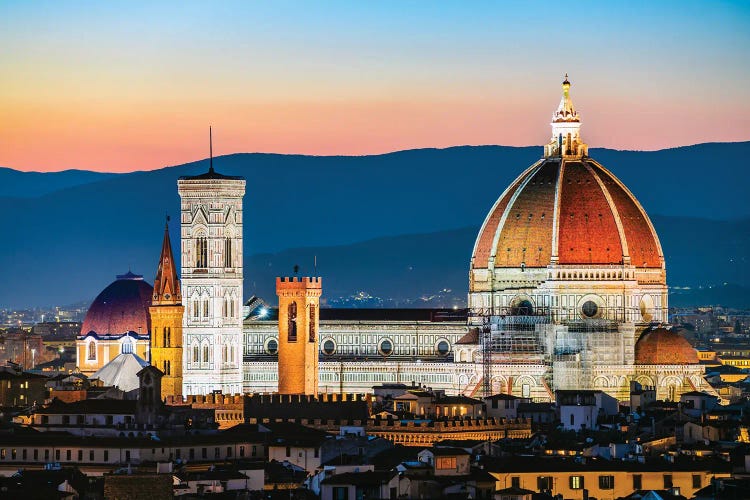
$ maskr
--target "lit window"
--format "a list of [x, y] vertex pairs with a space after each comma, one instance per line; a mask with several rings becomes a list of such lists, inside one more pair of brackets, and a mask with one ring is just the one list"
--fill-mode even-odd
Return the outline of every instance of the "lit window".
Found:
[[582, 476], [570, 476], [569, 481], [570, 489], [583, 489], [584, 487], [584, 477]]

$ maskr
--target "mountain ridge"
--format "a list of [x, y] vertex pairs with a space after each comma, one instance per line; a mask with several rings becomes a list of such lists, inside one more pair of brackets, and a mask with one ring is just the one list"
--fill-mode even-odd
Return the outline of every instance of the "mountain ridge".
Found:
[[[214, 158], [214, 167], [222, 173], [247, 177], [245, 204], [245, 250], [248, 278], [252, 277], [253, 254], [277, 254], [290, 248], [353, 245], [379, 237], [436, 233], [450, 228], [477, 227], [508, 184], [541, 155], [538, 147], [459, 146], [446, 149], [410, 150], [376, 156], [338, 157], [244, 153]], [[62, 304], [96, 295], [107, 283], [130, 267], [148, 277], [156, 270], [165, 213], [178, 214], [177, 177], [205, 172], [209, 162], [201, 160], [191, 163], [113, 176], [62, 188], [35, 198], [0, 198], [0, 209], [15, 218], [5, 231], [6, 245], [0, 246], [0, 266], [5, 270], [0, 305]], [[747, 262], [746, 238], [744, 220], [750, 216], [750, 207], [744, 200], [744, 187], [750, 183], [750, 172], [737, 168], [750, 153], [750, 142], [709, 144], [647, 153], [592, 150], [592, 157], [614, 172], [635, 195], [649, 214], [676, 217], [657, 230], [665, 247], [669, 277], [672, 284], [688, 285], [733, 281], [724, 264], [712, 274], [713, 263], [735, 259], [735, 274], [741, 274], [739, 284], [744, 286]], [[453, 249], [457, 263], [444, 262], [465, 274], [474, 241], [467, 235], [465, 247]], [[424, 251], [445, 254], [443, 241]], [[179, 232], [173, 223], [172, 237], [179, 252]], [[398, 269], [382, 269], [381, 274], [397, 278]], [[703, 220], [699, 228], [685, 217]], [[683, 237], [666, 237], [671, 228]], [[246, 295], [254, 289], [246, 282]], [[299, 205], [304, 204], [305, 212], [300, 216]]]

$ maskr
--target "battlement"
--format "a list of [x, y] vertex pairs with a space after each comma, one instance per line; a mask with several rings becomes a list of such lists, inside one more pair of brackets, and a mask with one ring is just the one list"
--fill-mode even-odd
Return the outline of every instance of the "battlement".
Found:
[[244, 394], [225, 394], [218, 393], [214, 394], [177, 396], [171, 395], [166, 397], [165, 402], [166, 404], [171, 406], [188, 405], [206, 405], [217, 406], [240, 405], [244, 404]]
[[322, 277], [295, 277], [277, 277], [276, 282], [276, 287], [277, 291], [290, 290], [322, 289]]
[[257, 393], [247, 395], [248, 399], [256, 401], [261, 404], [278, 404], [303, 403], [307, 404], [318, 403], [364, 402], [370, 403], [372, 400], [372, 394], [362, 393], [321, 393], [316, 395], [302, 394]]

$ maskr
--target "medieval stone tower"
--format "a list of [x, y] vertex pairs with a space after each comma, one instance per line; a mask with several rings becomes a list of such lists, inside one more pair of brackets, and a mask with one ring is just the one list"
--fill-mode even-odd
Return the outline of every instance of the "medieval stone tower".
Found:
[[160, 259], [154, 283], [152, 302], [149, 312], [151, 317], [151, 333], [150, 340], [151, 364], [163, 372], [160, 397], [163, 401], [168, 396], [181, 396], [183, 379], [182, 370], [182, 325], [184, 309], [176, 265], [174, 261], [167, 224], [165, 230]]
[[277, 278], [276, 287], [279, 303], [279, 315], [278, 324], [279, 336], [278, 359], [278, 392], [282, 394], [318, 394], [319, 320], [319, 299], [322, 293], [322, 281], [320, 277], [288, 278]]
[[208, 173], [178, 179], [178, 190], [181, 200], [181, 241], [183, 301], [185, 312], [183, 320], [184, 368], [183, 393], [197, 395], [206, 394], [219, 390], [226, 394], [234, 394], [243, 392], [242, 352], [243, 256], [243, 199], [246, 181], [242, 178], [223, 175], [215, 172], [211, 163]]

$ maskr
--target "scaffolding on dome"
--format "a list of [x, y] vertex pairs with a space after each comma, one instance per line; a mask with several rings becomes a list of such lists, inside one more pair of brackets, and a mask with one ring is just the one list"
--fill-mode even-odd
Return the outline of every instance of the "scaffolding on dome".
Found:
[[[636, 321], [642, 316], [637, 308], [627, 308], [622, 306], [608, 307], [598, 306], [595, 314], [589, 317], [578, 311], [574, 315], [568, 311], [558, 314], [552, 357], [555, 388], [575, 390], [605, 388], [608, 378], [600, 367], [609, 367], [633, 365], [636, 336]], [[601, 377], [598, 384], [597, 377]]]
[[610, 307], [599, 306], [589, 319], [581, 311], [558, 308], [525, 308], [514, 307], [472, 310], [470, 316], [479, 331], [479, 342], [481, 349], [483, 374], [481, 382], [482, 395], [486, 397], [493, 394], [492, 379], [492, 365], [542, 365], [546, 367], [545, 384], [549, 391], [560, 389], [593, 389], [596, 378], [600, 375], [599, 366], [633, 365], [634, 359], [634, 348], [636, 339], [636, 319], [642, 317], [638, 308]]
[[479, 343], [481, 347], [483, 375], [482, 380], [482, 395], [487, 397], [493, 394], [492, 379], [492, 366], [496, 364], [515, 365], [532, 365], [549, 364], [549, 360], [546, 354], [546, 341], [549, 335], [549, 330], [545, 325], [551, 325], [551, 315], [548, 309], [539, 308], [511, 307], [473, 310], [471, 316], [478, 319], [479, 337]]

